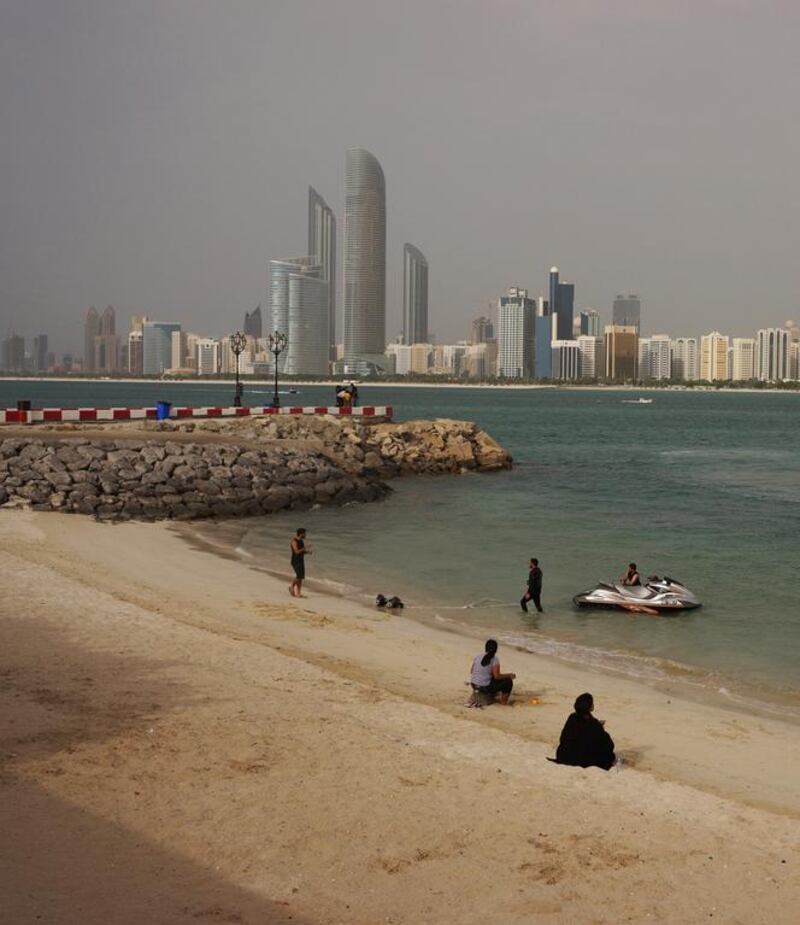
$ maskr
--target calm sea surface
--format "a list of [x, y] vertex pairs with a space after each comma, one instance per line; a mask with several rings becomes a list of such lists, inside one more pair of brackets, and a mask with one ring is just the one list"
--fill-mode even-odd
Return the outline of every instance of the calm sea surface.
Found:
[[[599, 390], [399, 389], [364, 386], [363, 403], [393, 404], [397, 420], [439, 416], [477, 421], [514, 454], [516, 467], [507, 473], [398, 480], [387, 503], [289, 514], [239, 523], [242, 554], [287, 568], [289, 533], [303, 520], [315, 551], [309, 573], [352, 595], [399, 594], [421, 618], [466, 625], [527, 647], [654, 679], [673, 678], [800, 711], [800, 394], [649, 392], [653, 404], [632, 404], [638, 393]], [[0, 382], [0, 407], [9, 407], [20, 396], [51, 406], [152, 404], [157, 398], [200, 405], [231, 401], [231, 385]], [[684, 581], [705, 603], [701, 610], [666, 618], [573, 609], [571, 596], [601, 580], [619, 576], [630, 559], [646, 574], [665, 573]], [[518, 607], [531, 555], [539, 556], [544, 572], [544, 614], [525, 616]], [[329, 403], [332, 388], [301, 386], [291, 403]], [[268, 400], [269, 386], [248, 386], [246, 399], [253, 404]]]

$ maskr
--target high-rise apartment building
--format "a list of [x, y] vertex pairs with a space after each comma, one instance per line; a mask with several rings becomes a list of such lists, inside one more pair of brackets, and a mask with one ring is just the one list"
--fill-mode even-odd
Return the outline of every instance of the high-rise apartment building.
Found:
[[692, 382], [699, 378], [699, 356], [697, 339], [692, 337], [678, 337], [671, 342], [672, 364], [672, 378], [679, 381]]
[[472, 321], [470, 341], [471, 344], [480, 344], [489, 342], [494, 340], [494, 325], [492, 321], [489, 317], [481, 316]]
[[429, 342], [428, 323], [428, 262], [421, 250], [406, 242], [403, 253], [403, 342], [407, 344], [424, 343]]
[[182, 330], [180, 323], [174, 322], [147, 321], [142, 324], [142, 366], [144, 375], [161, 375], [171, 367], [172, 353], [172, 333]]
[[791, 336], [789, 330], [776, 328], [760, 329], [756, 337], [756, 376], [761, 381], [783, 381], [791, 378], [790, 361]]
[[732, 341], [731, 358], [731, 378], [735, 381], [748, 381], [755, 378], [756, 362], [756, 339], [735, 337]]
[[83, 371], [87, 374], [95, 371], [95, 338], [100, 332], [100, 319], [96, 308], [92, 305], [87, 313], [84, 325], [84, 350]]
[[528, 378], [533, 376], [533, 345], [535, 310], [535, 301], [529, 298], [527, 289], [513, 287], [508, 289], [507, 295], [499, 299], [498, 308], [498, 359], [497, 364], [498, 376], [506, 378]]
[[586, 336], [601, 337], [600, 317], [598, 312], [590, 308], [580, 311], [579, 320], [580, 325], [578, 334]]
[[562, 381], [573, 381], [579, 379], [579, 366], [580, 348], [577, 340], [564, 340], [554, 339], [552, 343], [552, 379]]
[[257, 339], [262, 337], [262, 329], [263, 331], [261, 306], [259, 305], [251, 312], [245, 312], [243, 334], [252, 336]]
[[33, 353], [33, 367], [36, 372], [45, 372], [48, 368], [48, 336], [45, 334], [40, 334], [34, 338]]
[[718, 332], [712, 332], [701, 337], [700, 360], [700, 379], [707, 381], [723, 381], [730, 379], [730, 372], [728, 360], [729, 348], [729, 337]]
[[639, 295], [631, 293], [632, 294], [618, 294], [614, 300], [612, 311], [612, 324], [616, 326], [634, 326], [638, 335], [640, 330], [641, 316], [641, 301]]
[[350, 147], [346, 156], [344, 269], [344, 364], [346, 372], [361, 373], [380, 363], [385, 347], [386, 212], [384, 175], [378, 160], [364, 148]]
[[638, 329], [633, 325], [612, 325], [605, 326], [605, 375], [607, 379], [618, 382], [638, 379]]
[[603, 337], [591, 335], [580, 335], [577, 339], [579, 354], [579, 374], [582, 379], [601, 379], [604, 375]]
[[669, 335], [654, 335], [648, 338], [640, 338], [638, 352], [638, 378], [642, 380], [651, 380], [662, 381], [669, 380], [672, 376], [671, 351], [671, 343]]
[[330, 353], [331, 341], [329, 329], [330, 320], [328, 282], [322, 278], [322, 268], [318, 265], [299, 268], [288, 276], [288, 340], [284, 370], [288, 375], [327, 375], [330, 371]]
[[328, 313], [329, 317], [328, 324], [330, 340], [329, 360], [335, 360], [336, 328], [336, 224], [335, 215], [324, 199], [313, 187], [309, 186], [308, 221], [308, 253], [321, 268], [321, 277], [328, 285]]

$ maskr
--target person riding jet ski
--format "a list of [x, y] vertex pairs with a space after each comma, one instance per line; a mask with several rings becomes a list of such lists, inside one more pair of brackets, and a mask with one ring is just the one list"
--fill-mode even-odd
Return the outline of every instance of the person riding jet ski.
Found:
[[631, 562], [628, 566], [627, 570], [620, 580], [622, 585], [630, 587], [637, 586], [641, 586], [641, 578], [637, 569], [636, 563]]

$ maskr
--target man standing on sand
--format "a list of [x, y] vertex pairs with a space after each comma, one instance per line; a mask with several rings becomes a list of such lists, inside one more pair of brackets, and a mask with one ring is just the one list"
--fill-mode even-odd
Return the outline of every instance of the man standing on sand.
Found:
[[302, 583], [305, 577], [305, 557], [311, 553], [311, 549], [305, 546], [306, 529], [301, 527], [297, 529], [296, 534], [291, 541], [291, 564], [295, 574], [295, 578], [289, 587], [290, 592], [293, 597], [305, 597], [302, 593]]
[[540, 599], [542, 586], [542, 571], [539, 565], [537, 558], [530, 558], [529, 574], [527, 584], [527, 590], [520, 601], [521, 608], [524, 612], [528, 612], [527, 602], [532, 600], [538, 612], [543, 612]]

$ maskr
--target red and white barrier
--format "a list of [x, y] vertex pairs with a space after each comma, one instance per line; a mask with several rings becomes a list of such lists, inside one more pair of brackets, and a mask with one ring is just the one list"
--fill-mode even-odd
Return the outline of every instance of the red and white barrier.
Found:
[[[277, 408], [269, 407], [173, 407], [170, 411], [169, 419], [232, 417], [236, 416], [289, 415], [319, 415], [365, 417], [385, 417], [391, 419], [393, 411], [391, 406], [328, 407], [320, 406], [296, 407], [289, 406]], [[20, 411], [13, 409], [0, 410], [0, 424], [24, 424], [70, 422], [98, 422], [144, 420], [155, 420], [157, 416], [156, 407], [148, 408], [85, 408], [71, 409], [49, 408]]]

